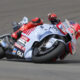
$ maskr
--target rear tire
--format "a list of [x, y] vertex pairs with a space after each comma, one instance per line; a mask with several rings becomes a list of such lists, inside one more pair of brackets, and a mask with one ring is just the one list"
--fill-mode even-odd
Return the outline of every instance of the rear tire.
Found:
[[5, 54], [4, 55], [4, 51], [2, 47], [0, 47], [0, 59], [4, 58]]

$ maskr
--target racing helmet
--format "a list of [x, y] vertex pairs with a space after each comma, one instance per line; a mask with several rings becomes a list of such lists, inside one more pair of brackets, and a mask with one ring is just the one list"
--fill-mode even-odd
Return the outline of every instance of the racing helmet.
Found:
[[49, 13], [48, 15], [48, 19], [51, 21], [55, 21], [57, 17], [58, 16], [54, 13]]
[[39, 17], [35, 17], [37, 18], [32, 19], [33, 24], [38, 25], [42, 25], [43, 23], [43, 19], [42, 21]]

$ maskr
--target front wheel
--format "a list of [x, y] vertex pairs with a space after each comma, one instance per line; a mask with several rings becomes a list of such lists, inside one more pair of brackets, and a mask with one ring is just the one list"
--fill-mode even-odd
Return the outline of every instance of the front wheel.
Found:
[[47, 62], [52, 60], [53, 59], [60, 57], [65, 51], [65, 47], [64, 43], [60, 42], [61, 41], [57, 41], [52, 45], [53, 46], [49, 48], [45, 48], [44, 45], [45, 44], [47, 43], [44, 41], [43, 40], [40, 44], [38, 43], [34, 46], [32, 56], [32, 61], [35, 62]]

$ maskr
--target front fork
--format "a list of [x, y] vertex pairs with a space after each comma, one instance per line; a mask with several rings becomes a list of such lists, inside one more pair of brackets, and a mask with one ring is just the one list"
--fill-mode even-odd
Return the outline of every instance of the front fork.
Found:
[[76, 53], [76, 47], [75, 43], [70, 41], [70, 42], [67, 43], [65, 53], [62, 55], [60, 57], [61, 60], [65, 58], [69, 53], [72, 55]]

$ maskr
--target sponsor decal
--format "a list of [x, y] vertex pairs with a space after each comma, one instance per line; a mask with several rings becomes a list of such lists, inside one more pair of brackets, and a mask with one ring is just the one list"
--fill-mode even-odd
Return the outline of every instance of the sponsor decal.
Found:
[[24, 51], [25, 51], [25, 47], [24, 47], [17, 43], [15, 43], [14, 46]]
[[30, 39], [26, 36], [22, 36], [21, 38], [26, 41], [29, 42]]
[[23, 32], [27, 35], [30, 35], [32, 31], [34, 31], [36, 27], [29, 29]]
[[59, 28], [65, 33], [66, 31], [65, 27], [61, 24], [60, 26], [59, 24]]
[[57, 24], [59, 25], [56, 25], [59, 30], [65, 35], [67, 34], [65, 26], [61, 23]]
[[12, 52], [13, 55], [15, 55], [17, 51], [17, 49], [15, 47]]
[[68, 30], [71, 34], [73, 38], [74, 40], [75, 38], [75, 32], [73, 28], [68, 28]]
[[55, 29], [57, 31], [59, 30], [53, 25], [52, 29]]
[[23, 57], [24, 55], [24, 53], [19, 50], [18, 49], [17, 54], [19, 57]]
[[23, 52], [20, 48], [20, 50], [16, 48], [14, 48], [12, 52], [13, 55], [18, 55], [19, 57], [23, 57], [24, 55], [24, 50]]
[[16, 42], [23, 45], [21, 46], [25, 46], [26, 42], [24, 39], [21, 38]]

